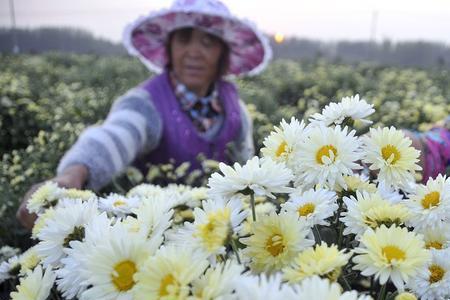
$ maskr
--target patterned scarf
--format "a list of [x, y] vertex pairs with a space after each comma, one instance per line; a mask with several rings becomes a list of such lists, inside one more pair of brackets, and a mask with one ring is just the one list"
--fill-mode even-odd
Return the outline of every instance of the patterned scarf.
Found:
[[223, 111], [218, 95], [217, 86], [215, 85], [210, 93], [204, 97], [199, 97], [193, 92], [175, 78], [175, 95], [180, 102], [183, 110], [186, 112], [199, 132], [205, 132], [213, 126], [222, 115]]

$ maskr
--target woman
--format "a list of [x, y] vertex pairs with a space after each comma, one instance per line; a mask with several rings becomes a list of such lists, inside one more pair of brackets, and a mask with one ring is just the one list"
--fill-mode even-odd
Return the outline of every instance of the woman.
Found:
[[[208, 158], [226, 162], [244, 161], [253, 155], [252, 124], [244, 105], [240, 100], [235, 85], [221, 79], [223, 75], [255, 75], [264, 68], [272, 55], [267, 41], [255, 27], [232, 16], [228, 9], [219, 0], [179, 0], [174, 2], [171, 8], [152, 13], [146, 17], [140, 18], [125, 29], [124, 42], [130, 54], [137, 56], [150, 70], [161, 74], [144, 82], [116, 100], [106, 120], [102, 125], [87, 129], [61, 160], [57, 170], [57, 176], [52, 180], [65, 187], [80, 188], [85, 187], [97, 191], [128, 166], [132, 164], [145, 171], [148, 164], [167, 163], [172, 158], [177, 165], [187, 161], [191, 163], [191, 170], [199, 167], [197, 157], [201, 152]], [[26, 206], [26, 200], [36, 188], [36, 185], [27, 193], [16, 215], [24, 226], [31, 228], [35, 219], [35, 215], [29, 215]], [[227, 156], [227, 149], [232, 149], [232, 157]]]

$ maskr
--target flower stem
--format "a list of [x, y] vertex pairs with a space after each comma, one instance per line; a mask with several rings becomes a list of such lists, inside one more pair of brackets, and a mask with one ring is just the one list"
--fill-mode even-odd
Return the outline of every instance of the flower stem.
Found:
[[233, 239], [231, 239], [231, 246], [233, 250], [235, 253], [238, 263], [241, 264], [241, 261], [239, 256], [238, 249], [236, 245], [236, 241]]
[[381, 286], [381, 290], [379, 294], [378, 295], [377, 300], [385, 300], [386, 288], [387, 283], [386, 283]]
[[251, 194], [250, 192], [250, 203], [252, 211], [252, 216], [254, 223], [256, 220], [255, 203], [254, 195], [253, 191]]
[[319, 229], [318, 229], [317, 225], [314, 225], [313, 230], [313, 234], [315, 238], [317, 244], [320, 244], [322, 240]]

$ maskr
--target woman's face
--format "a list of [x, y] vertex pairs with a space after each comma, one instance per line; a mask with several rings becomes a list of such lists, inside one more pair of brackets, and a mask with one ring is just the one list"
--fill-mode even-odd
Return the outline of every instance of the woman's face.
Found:
[[171, 62], [173, 70], [178, 80], [182, 82], [186, 87], [200, 96], [204, 96], [207, 92], [209, 87], [213, 81], [217, 78], [220, 58], [224, 47], [220, 39], [206, 32], [193, 28], [185, 28], [177, 30], [173, 34], [170, 42], [171, 56]]

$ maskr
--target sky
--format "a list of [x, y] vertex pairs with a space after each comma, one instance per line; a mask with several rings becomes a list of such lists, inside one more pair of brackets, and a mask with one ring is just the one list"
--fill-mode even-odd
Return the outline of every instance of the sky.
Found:
[[[241, 18], [252, 20], [265, 32], [269, 34], [279, 33], [284, 35], [328, 41], [347, 40], [367, 40], [372, 39], [380, 42], [386, 39], [395, 41], [420, 40], [443, 42], [450, 46], [450, 0], [293, 0], [223, 0], [234, 14]], [[0, 27], [11, 27], [10, 2], [14, 2], [17, 28], [34, 28], [42, 26], [71, 26], [89, 30], [96, 36], [120, 42], [124, 27], [138, 17], [156, 9], [170, 6], [171, 0], [77, 0], [73, 1], [61, 0], [0, 0]]]

